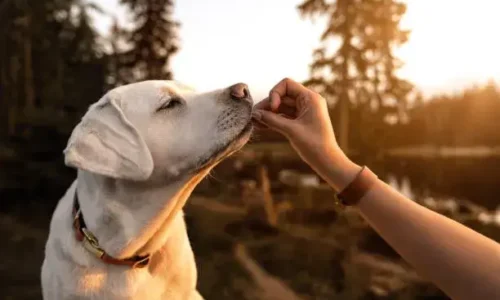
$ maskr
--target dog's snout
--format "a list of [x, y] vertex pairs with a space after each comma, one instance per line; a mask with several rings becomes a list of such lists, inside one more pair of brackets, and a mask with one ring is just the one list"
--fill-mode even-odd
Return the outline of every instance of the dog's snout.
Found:
[[250, 96], [249, 90], [247, 85], [243, 83], [239, 83], [230, 87], [230, 93], [231, 99], [236, 100], [241, 100], [248, 99]]

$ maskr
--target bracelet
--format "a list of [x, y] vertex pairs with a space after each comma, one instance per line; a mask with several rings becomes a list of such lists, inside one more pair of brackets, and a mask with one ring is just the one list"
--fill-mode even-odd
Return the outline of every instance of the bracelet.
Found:
[[340, 201], [342, 205], [347, 206], [353, 206], [359, 203], [359, 202], [377, 181], [378, 178], [368, 167], [364, 166], [361, 170], [357, 175], [354, 180], [337, 195], [337, 197]]

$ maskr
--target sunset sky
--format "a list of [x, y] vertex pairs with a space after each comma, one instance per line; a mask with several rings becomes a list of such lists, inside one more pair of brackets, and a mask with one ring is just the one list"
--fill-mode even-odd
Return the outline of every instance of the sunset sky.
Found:
[[[296, 8], [301, 0], [183, 0], [176, 1], [175, 18], [183, 24], [180, 30], [181, 49], [172, 62], [175, 78], [202, 91], [224, 87], [236, 82], [247, 82], [257, 101], [264, 96], [273, 85], [283, 77], [289, 77], [300, 81], [308, 78], [313, 49], [319, 45], [319, 37], [324, 27], [324, 20], [313, 22], [301, 19]], [[402, 23], [403, 27], [413, 30], [410, 41], [395, 53], [407, 63], [401, 71], [402, 76], [411, 80], [426, 94], [456, 90], [473, 83], [483, 82], [491, 78], [500, 79], [500, 44], [498, 37], [500, 1], [491, 0], [408, 0], [408, 11]], [[117, 4], [119, 0], [93, 0], [111, 15], [116, 15], [122, 24], [130, 24], [126, 12]], [[105, 35], [108, 31], [111, 20], [109, 16], [94, 16], [97, 29]]]

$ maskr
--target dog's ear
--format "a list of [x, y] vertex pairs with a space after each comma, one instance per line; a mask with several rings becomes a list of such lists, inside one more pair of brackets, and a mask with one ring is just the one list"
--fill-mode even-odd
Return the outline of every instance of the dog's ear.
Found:
[[145, 142], [138, 131], [127, 119], [117, 103], [117, 94], [109, 93], [90, 107], [85, 115], [73, 131], [64, 152], [66, 165], [117, 179], [126, 179], [136, 181], [141, 181], [149, 178], [153, 170], [153, 160], [150, 152]]

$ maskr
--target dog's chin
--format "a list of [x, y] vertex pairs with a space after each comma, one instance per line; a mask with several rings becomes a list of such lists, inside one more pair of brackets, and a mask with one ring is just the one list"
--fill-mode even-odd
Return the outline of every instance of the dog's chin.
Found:
[[216, 165], [221, 161], [240, 149], [247, 143], [251, 135], [253, 130], [253, 126], [251, 120], [233, 139], [223, 146], [218, 148], [207, 158], [202, 161], [199, 166], [195, 171], [195, 173], [200, 173], [214, 167]]

